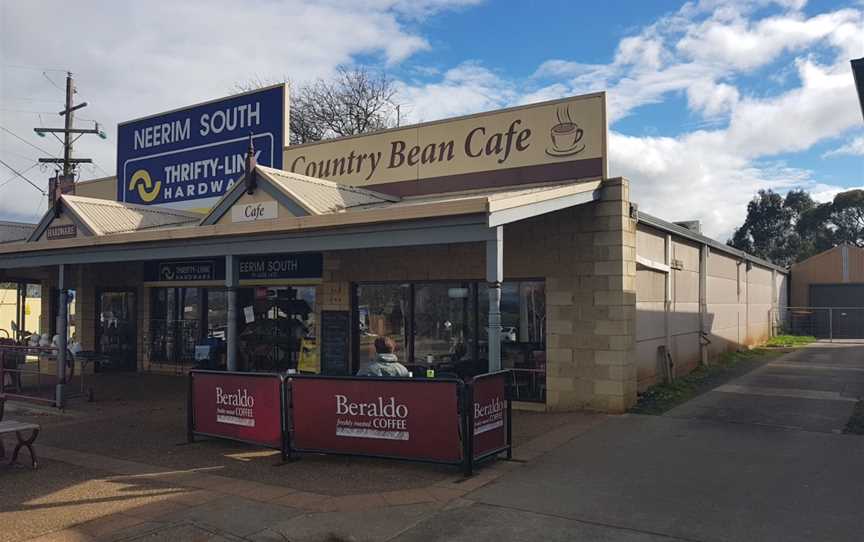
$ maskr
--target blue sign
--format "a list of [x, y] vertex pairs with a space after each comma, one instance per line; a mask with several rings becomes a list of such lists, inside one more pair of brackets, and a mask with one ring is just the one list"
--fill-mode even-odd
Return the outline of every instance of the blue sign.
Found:
[[249, 136], [251, 132], [258, 164], [282, 169], [284, 143], [287, 137], [287, 89], [284, 84], [272, 87], [120, 124], [118, 128], [117, 187], [117, 201], [139, 204], [165, 204], [175, 207], [208, 208], [243, 176]]

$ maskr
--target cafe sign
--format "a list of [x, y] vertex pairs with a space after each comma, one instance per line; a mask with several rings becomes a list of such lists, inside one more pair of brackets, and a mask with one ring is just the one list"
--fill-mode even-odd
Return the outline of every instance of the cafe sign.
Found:
[[251, 203], [243, 205], [237, 205], [232, 208], [232, 222], [236, 223], [243, 222], [253, 222], [278, 218], [278, 204], [274, 201], [263, 202]]
[[405, 195], [549, 181], [604, 178], [607, 174], [605, 93], [598, 93], [497, 111], [322, 142], [285, 147], [283, 168], [292, 172], [351, 185], [362, 186], [398, 195]]

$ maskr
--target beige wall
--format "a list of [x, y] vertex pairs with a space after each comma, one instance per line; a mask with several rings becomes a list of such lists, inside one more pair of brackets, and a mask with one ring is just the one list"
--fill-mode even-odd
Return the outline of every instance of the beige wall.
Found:
[[[809, 293], [811, 284], [821, 284], [864, 283], [864, 249], [849, 245], [845, 247], [841, 246], [835, 247], [812, 257], [791, 267], [791, 307], [805, 307], [810, 306]], [[843, 255], [845, 249], [847, 264], [847, 276], [843, 276]]]
[[105, 178], [85, 181], [76, 183], [75, 188], [75, 194], [81, 196], [115, 201], [117, 198], [117, 184], [116, 177]]
[[[708, 360], [723, 352], [764, 342], [771, 334], [771, 320], [777, 308], [786, 306], [786, 275], [755, 264], [743, 262], [739, 257], [713, 249], [708, 249], [705, 299], [704, 330], [708, 341], [704, 354]], [[669, 349], [677, 375], [686, 374], [699, 365], [703, 356], [700, 338], [700, 243], [671, 234], [671, 260], [681, 264], [672, 267], [669, 324]], [[639, 390], [644, 389], [662, 379], [665, 373], [662, 361], [658, 355], [658, 348], [667, 344], [665, 304], [666, 284], [665, 272], [640, 264], [637, 269], [637, 313], [636, 344]], [[639, 224], [636, 235], [638, 256], [659, 264], [667, 264], [665, 251], [666, 233], [645, 224]]]

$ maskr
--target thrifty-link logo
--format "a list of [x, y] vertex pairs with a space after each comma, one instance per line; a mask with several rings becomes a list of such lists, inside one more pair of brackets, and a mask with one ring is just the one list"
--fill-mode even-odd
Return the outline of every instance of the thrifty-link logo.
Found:
[[407, 425], [407, 420], [409, 413], [407, 406], [398, 403], [394, 397], [390, 397], [386, 400], [379, 396], [377, 401], [365, 403], [352, 402], [346, 395], [335, 395], [337, 420], [336, 427], [336, 435], [345, 437], [408, 441], [410, 437]]
[[232, 393], [226, 393], [222, 388], [217, 386], [216, 389], [216, 422], [247, 427], [255, 427], [254, 404], [254, 396], [248, 393], [246, 388], [238, 389]]

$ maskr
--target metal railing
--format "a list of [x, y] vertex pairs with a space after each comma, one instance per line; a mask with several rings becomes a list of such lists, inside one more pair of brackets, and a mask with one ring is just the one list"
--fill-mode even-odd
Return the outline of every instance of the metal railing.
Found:
[[864, 340], [864, 307], [791, 307], [775, 312], [773, 319], [773, 335], [804, 335], [832, 341], [837, 340]]
[[[57, 348], [53, 347], [27, 346], [0, 344], [0, 393], [11, 399], [20, 399], [56, 405], [55, 387], [58, 382], [56, 367], [58, 356]], [[66, 363], [63, 379], [61, 383], [69, 385], [79, 384], [78, 393], [66, 394], [65, 398], [85, 397], [92, 398], [92, 390], [88, 390], [85, 386], [84, 366], [88, 361], [77, 359], [71, 351], [67, 350]], [[77, 360], [82, 365], [80, 373], [76, 375], [75, 366]], [[48, 364], [51, 370], [43, 370], [43, 364]]]

